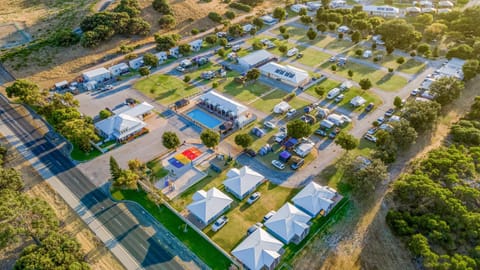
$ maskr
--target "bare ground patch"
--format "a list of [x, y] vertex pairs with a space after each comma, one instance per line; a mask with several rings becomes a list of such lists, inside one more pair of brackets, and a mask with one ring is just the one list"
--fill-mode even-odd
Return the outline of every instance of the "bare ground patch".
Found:
[[[294, 267], [296, 269], [397, 269], [416, 269], [411, 256], [400, 239], [392, 234], [385, 221], [385, 217], [389, 208], [389, 193], [391, 189], [390, 183], [381, 186], [368, 204], [355, 202], [351, 212], [310, 245], [306, 250], [299, 255]], [[478, 90], [480, 86], [480, 77], [478, 77], [469, 83], [459, 99], [444, 109], [446, 113], [440, 120], [435, 130], [428, 134], [423, 134], [417, 139], [417, 143], [401, 155], [395, 163], [390, 166], [390, 174], [393, 182], [402, 172], [408, 170], [409, 161], [422, 157], [431, 150], [443, 144], [448, 135], [451, 124], [455, 122], [469, 110], [475, 96], [479, 95]]]

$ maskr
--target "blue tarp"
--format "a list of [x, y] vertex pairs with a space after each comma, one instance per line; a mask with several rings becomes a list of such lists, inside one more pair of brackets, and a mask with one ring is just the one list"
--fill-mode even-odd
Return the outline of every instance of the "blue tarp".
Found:
[[291, 157], [292, 156], [290, 152], [289, 154], [289, 152], [285, 150], [283, 151], [279, 154], [279, 160], [283, 162], [288, 162], [288, 161]]
[[180, 168], [184, 166], [184, 164], [179, 161], [178, 160], [174, 158], [170, 158], [168, 161], [171, 165], [177, 168]]
[[297, 144], [298, 142], [298, 140], [294, 138], [290, 138], [284, 145], [286, 148], [290, 148]]

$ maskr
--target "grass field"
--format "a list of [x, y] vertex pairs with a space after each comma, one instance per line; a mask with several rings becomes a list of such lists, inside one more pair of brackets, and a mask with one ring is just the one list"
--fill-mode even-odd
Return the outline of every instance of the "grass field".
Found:
[[160, 179], [168, 175], [169, 173], [169, 171], [162, 166], [161, 159], [155, 159], [155, 160], [148, 161], [146, 165], [151, 171], [151, 175], [153, 175], [156, 179]]
[[[426, 64], [417, 61], [414, 59], [409, 57], [405, 57], [405, 62], [401, 65], [396, 62], [399, 56], [393, 54], [387, 55], [382, 51], [375, 51], [373, 55], [375, 56], [379, 55], [382, 57], [381, 60], [372, 63], [380, 65], [386, 68], [391, 68], [397, 71], [403, 72], [409, 74], [415, 74], [423, 70]], [[367, 59], [364, 58], [355, 54], [355, 50], [351, 50], [348, 54], [350, 57], [354, 57], [366, 61], [373, 61], [373, 56]]]
[[[377, 107], [382, 104], [382, 100], [379, 97], [372, 93], [368, 91], [364, 91], [358, 88], [354, 87], [343, 93], [345, 97], [344, 98], [339, 104], [338, 102], [338, 106], [346, 110], [355, 111], [355, 110], [360, 111], [364, 110], [365, 106], [369, 104], [370, 103], [374, 103], [376, 108]], [[357, 97], [355, 96], [360, 96], [364, 98], [366, 101], [365, 105], [356, 108], [350, 105], [350, 102], [352, 98]]]
[[315, 88], [318, 86], [320, 86], [324, 88], [325, 94], [329, 92], [328, 91], [340, 85], [340, 82], [332, 80], [333, 79], [327, 79], [318, 84], [313, 87], [308, 88], [305, 92], [314, 97], [322, 98], [315, 92]]
[[172, 211], [162, 204], [158, 206], [148, 199], [147, 195], [144, 191], [128, 190], [115, 190], [111, 195], [117, 200], [128, 200], [137, 202], [182, 242], [204, 262], [213, 269], [223, 270], [227, 268], [232, 264], [230, 260], [194, 230], [190, 228], [186, 230], [184, 230], [185, 223], [174, 213]]
[[228, 83], [220, 85], [216, 89], [221, 92], [223, 92], [234, 97], [237, 100], [243, 102], [248, 102], [253, 100], [263, 94], [271, 90], [272, 88], [258, 81], [252, 84], [246, 84], [248, 85], [238, 83], [232, 80], [231, 79]]
[[305, 65], [312, 67], [315, 67], [324, 62], [331, 57], [330, 54], [325, 53], [311, 48], [307, 48], [299, 46], [298, 48], [299, 52], [303, 54], [303, 58], [296, 59], [292, 62], [298, 62]]
[[[407, 79], [400, 76], [388, 73], [381, 70], [377, 70], [366, 66], [350, 62], [348, 62], [345, 67], [337, 69], [336, 73], [348, 78], [348, 70], [353, 70], [354, 74], [352, 79], [357, 82], [364, 78], [369, 78], [374, 86], [386, 91], [396, 91], [404, 87], [407, 83]], [[322, 65], [322, 68], [330, 68], [331, 63], [326, 63]]]
[[[279, 103], [280, 103], [287, 94], [285, 91], [280, 90], [276, 90], [264, 96], [249, 105], [261, 111], [267, 113], [272, 113], [273, 108]], [[311, 103], [310, 102], [299, 97], [294, 97], [292, 100], [288, 101], [291, 107], [296, 108], [294, 109], [299, 109]]]
[[159, 103], [163, 105], [168, 105], [184, 97], [197, 93], [198, 89], [192, 86], [185, 83], [179, 79], [168, 75], [158, 74], [139, 80], [134, 86], [134, 88], [140, 91], [147, 96], [155, 100]]
[[75, 145], [73, 145], [73, 148], [71, 154], [70, 153], [71, 158], [77, 161], [81, 161], [79, 162], [91, 160], [103, 154], [98, 150], [96, 148], [92, 148], [92, 150], [91, 151], [87, 153], [80, 149]]

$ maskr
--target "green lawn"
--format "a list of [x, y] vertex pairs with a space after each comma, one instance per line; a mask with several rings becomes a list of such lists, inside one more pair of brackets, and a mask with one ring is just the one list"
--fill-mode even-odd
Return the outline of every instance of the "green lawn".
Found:
[[148, 199], [147, 195], [144, 191], [128, 190], [115, 190], [112, 194], [113, 198], [120, 200], [130, 200], [138, 203], [153, 216], [183, 243], [204, 262], [213, 269], [223, 270], [228, 268], [232, 263], [227, 257], [191, 228], [184, 230], [185, 224], [178, 216], [163, 205], [158, 206]]
[[218, 91], [223, 92], [232, 96], [239, 101], [244, 102], [251, 101], [257, 97], [270, 90], [272, 88], [258, 81], [252, 84], [240, 84], [230, 79], [226, 84], [219, 85], [217, 88]]
[[[404, 87], [407, 83], [407, 79], [400, 76], [389, 73], [359, 64], [350, 62], [348, 62], [345, 67], [340, 68], [335, 72], [348, 79], [348, 70], [354, 71], [353, 80], [358, 82], [364, 78], [369, 78], [375, 87], [387, 91], [396, 91]], [[326, 63], [322, 65], [322, 68], [329, 68], [330, 70], [331, 63]]]
[[[289, 38], [297, 40], [301, 40], [301, 39], [306, 37], [307, 30], [302, 28], [298, 28], [293, 26], [286, 25], [286, 29], [287, 29], [285, 33], [288, 34], [289, 34]], [[282, 35], [280, 32], [279, 28], [278, 28], [273, 31], [272, 32], [277, 35]]]
[[423, 63], [413, 60], [415, 59], [410, 59], [406, 61], [406, 62], [399, 66], [397, 70], [405, 73], [414, 74], [421, 72], [425, 67], [425, 63]]
[[150, 160], [146, 165], [151, 171], [151, 173], [156, 179], [160, 179], [168, 175], [169, 173], [169, 171], [162, 166], [161, 159]]
[[[264, 96], [256, 101], [248, 105], [266, 113], [272, 113], [274, 106], [281, 102], [288, 93], [282, 90], [275, 90], [269, 94]], [[299, 97], [295, 97], [288, 102], [293, 108], [298, 109], [302, 108], [310, 103], [310, 102]]]
[[320, 86], [324, 88], [325, 94], [329, 92], [328, 91], [340, 85], [340, 82], [331, 79], [327, 79], [312, 87], [309, 87], [305, 92], [314, 97], [316, 97], [320, 98], [320, 96], [315, 92], [315, 88], [318, 86]]
[[154, 99], [158, 102], [163, 105], [168, 105], [187, 96], [192, 95], [198, 92], [198, 89], [192, 86], [185, 83], [176, 77], [162, 74], [158, 74], [139, 80], [134, 86], [134, 88], [140, 91], [144, 94], [150, 98]]
[[292, 62], [298, 62], [305, 65], [312, 67], [315, 67], [324, 62], [331, 57], [330, 54], [325, 53], [311, 48], [307, 48], [299, 46], [298, 48], [299, 52], [303, 54], [303, 58], [296, 59]]
[[317, 38], [312, 41], [311, 41], [307, 39], [302, 40], [302, 41], [311, 43], [313, 45], [320, 48], [324, 48], [328, 50], [336, 52], [340, 52], [355, 45], [354, 43], [341, 39], [337, 39], [333, 37], [326, 35], [318, 35]]
[[92, 150], [91, 151], [87, 153], [82, 150], [78, 148], [78, 146], [72, 144], [73, 146], [73, 148], [71, 154], [70, 153], [71, 158], [77, 161], [83, 162], [84, 161], [88, 161], [93, 159], [103, 154], [98, 150], [96, 148], [92, 148]]
[[[344, 109], [353, 111], [355, 110], [359, 110], [359, 111], [363, 110], [366, 105], [370, 103], [374, 103], [376, 108], [377, 107], [382, 104], [382, 100], [377, 96], [371, 92], [367, 91], [364, 91], [358, 88], [354, 87], [343, 93], [345, 97], [344, 98], [338, 105], [339, 107], [343, 107]], [[355, 96], [360, 96], [362, 97], [367, 101], [364, 106], [361, 106], [356, 108], [351, 106], [350, 102], [352, 98], [357, 97]]]
[[[401, 65], [396, 62], [399, 57], [400, 56], [392, 54], [388, 55], [382, 51], [375, 51], [373, 55], [381, 55], [382, 59], [373, 63], [377, 63], [375, 64], [381, 65], [386, 68], [393, 68], [394, 70], [403, 72], [409, 74], [415, 74], [419, 72], [424, 69], [425, 63], [418, 62], [414, 59], [409, 57], [405, 57], [405, 62]], [[352, 50], [347, 54], [351, 57], [353, 57], [367, 61], [373, 61], [373, 56], [367, 59], [364, 58], [355, 54], [355, 50]]]
[[268, 181], [259, 187], [257, 191], [261, 193], [260, 199], [252, 205], [247, 204], [245, 199], [242, 201], [235, 200], [230, 211], [226, 214], [229, 219], [229, 221], [220, 231], [216, 232], [211, 231], [211, 225], [204, 229], [207, 235], [224, 249], [230, 252], [246, 236], [246, 232], [248, 228], [258, 222], [261, 222], [265, 214], [272, 210], [276, 210], [289, 200], [296, 194], [297, 190], [283, 187], [274, 184]]

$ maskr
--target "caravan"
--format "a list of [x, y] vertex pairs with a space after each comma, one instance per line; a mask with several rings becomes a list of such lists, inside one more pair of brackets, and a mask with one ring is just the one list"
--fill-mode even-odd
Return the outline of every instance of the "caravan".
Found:
[[333, 123], [337, 126], [341, 126], [345, 124], [343, 117], [337, 114], [329, 114], [331, 115], [327, 116], [327, 120]]
[[333, 99], [340, 94], [341, 90], [340, 88], [335, 88], [331, 90], [330, 90], [327, 95], [327, 99], [331, 100], [332, 99]]

